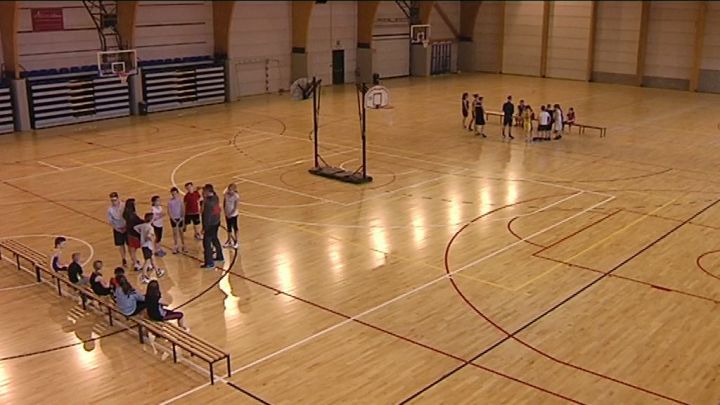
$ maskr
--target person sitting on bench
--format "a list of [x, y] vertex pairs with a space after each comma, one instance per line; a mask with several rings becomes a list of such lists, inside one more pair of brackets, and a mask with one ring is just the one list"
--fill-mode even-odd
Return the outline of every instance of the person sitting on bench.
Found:
[[118, 275], [116, 278], [119, 288], [115, 288], [114, 295], [118, 308], [125, 316], [133, 316], [138, 314], [146, 308], [145, 298], [134, 289], [124, 275]]
[[188, 331], [183, 321], [184, 315], [182, 312], [175, 311], [165, 308], [166, 304], [161, 301], [161, 293], [158, 281], [156, 280], [151, 280], [147, 287], [145, 298], [145, 302], [147, 309], [147, 316], [154, 321], [164, 321], [177, 320], [178, 326]]
[[102, 271], [103, 263], [100, 259], [93, 262], [93, 272], [90, 277], [90, 284], [91, 288], [96, 295], [101, 296], [109, 296], [112, 292], [110, 285], [104, 280], [102, 276]]
[[62, 263], [61, 255], [66, 241], [65, 237], [60, 236], [55, 238], [54, 245], [55, 250], [51, 258], [51, 267], [55, 272], [66, 271], [68, 270], [68, 267]]
[[573, 129], [572, 128], [572, 125], [574, 125], [576, 120], [575, 110], [571, 107], [570, 107], [566, 116], [565, 125], [569, 126], [569, 130]]

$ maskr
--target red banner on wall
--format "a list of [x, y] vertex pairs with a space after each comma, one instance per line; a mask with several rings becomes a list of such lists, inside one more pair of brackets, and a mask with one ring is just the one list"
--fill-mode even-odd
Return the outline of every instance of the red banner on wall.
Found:
[[32, 27], [33, 31], [60, 31], [64, 30], [63, 12], [63, 8], [32, 8], [31, 13]]

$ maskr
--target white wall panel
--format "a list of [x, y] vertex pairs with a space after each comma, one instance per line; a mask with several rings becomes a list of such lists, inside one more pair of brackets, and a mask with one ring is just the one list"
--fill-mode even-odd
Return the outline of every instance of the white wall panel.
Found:
[[552, 3], [549, 27], [546, 76], [550, 77], [583, 80], [587, 79], [587, 68], [590, 33], [590, 26], [592, 10], [592, 2], [586, 1], [563, 1]]
[[289, 1], [243, 1], [235, 4], [231, 26], [229, 48], [230, 68], [235, 70], [237, 94], [241, 96], [276, 91], [289, 88], [291, 72], [291, 6]]
[[699, 8], [696, 1], [663, 1], [661, 2], [651, 2], [646, 56], [645, 75], [649, 76], [667, 78], [690, 79], [694, 55], [695, 25]]
[[498, 60], [499, 53], [498, 52], [502, 42], [501, 33], [502, 23], [502, 3], [497, 1], [483, 1], [480, 6], [478, 14], [476, 18], [473, 34], [473, 40], [475, 44], [475, 66], [476, 70], [486, 72], [496, 72], [500, 70], [500, 66], [502, 61]]
[[315, 76], [322, 79], [324, 84], [332, 84], [332, 50], [344, 50], [345, 60], [345, 83], [355, 82], [357, 37], [357, 9], [356, 2], [342, 1], [330, 1], [324, 4], [318, 3], [314, 4], [310, 20], [306, 50], [309, 77]]
[[540, 74], [542, 36], [543, 2], [539, 1], [506, 2], [505, 21], [505, 33], [503, 55], [503, 73], [530, 75], [536, 76]]
[[185, 1], [181, 2], [173, 1], [139, 1], [137, 7], [135, 29], [135, 46], [137, 50], [138, 58], [147, 60], [154, 59], [209, 55], [213, 55], [212, 1]]
[[598, 1], [597, 25], [593, 71], [598, 72], [632, 75], [636, 74], [637, 60], [642, 10], [642, 3], [638, 1]]
[[701, 64], [701, 69], [716, 70], [720, 70], [720, 2], [709, 1], [707, 5], [702, 59]]
[[[97, 51], [101, 49], [97, 31], [91, 18], [84, 7], [81, 1], [42, 1], [36, 2], [24, 1], [19, 4], [19, 19], [18, 44], [19, 62], [24, 69], [31, 70], [49, 68], [57, 68], [97, 64]], [[62, 8], [65, 31], [41, 32], [32, 32], [31, 8]]]
[[[434, 6], [433, 7], [430, 13], [429, 22], [431, 26], [431, 40], [455, 40], [455, 37], [451, 29], [441, 16]], [[437, 1], [436, 4], [441, 8], [452, 24], [455, 30], [459, 31], [460, 25], [460, 1]]]
[[379, 74], [381, 78], [404, 76], [409, 75], [410, 61], [409, 25], [406, 17], [400, 8], [393, 1], [381, 1], [378, 7], [372, 33], [373, 37], [372, 47], [373, 51], [373, 71]]

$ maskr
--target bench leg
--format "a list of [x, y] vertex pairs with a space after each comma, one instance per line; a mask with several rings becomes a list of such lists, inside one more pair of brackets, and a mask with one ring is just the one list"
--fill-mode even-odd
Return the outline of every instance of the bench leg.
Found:
[[112, 311], [110, 307], [108, 307], [109, 324], [111, 326], [113, 326], [113, 322]]
[[58, 292], [59, 295], [62, 296], [61, 284], [59, 279], [56, 279]]
[[139, 342], [142, 344], [144, 344], [143, 331], [142, 324], [141, 326], [138, 322], [138, 328]]
[[20, 260], [20, 256], [16, 254], [15, 257], [16, 259], [16, 263], [18, 270], [21, 270]]
[[173, 359], [174, 363], [177, 363], [177, 355], [176, 346], [173, 342], [172, 347], [173, 355]]
[[41, 278], [41, 276], [40, 267], [36, 265], [35, 268], [36, 275], [36, 279], [38, 283], [42, 281]]
[[214, 376], [213, 363], [209, 363], [209, 369], [210, 373], [211, 385], [214, 385]]
[[231, 365], [230, 357], [229, 354], [226, 358], [227, 368], [227, 373], [228, 377], [230, 377], [232, 376], [232, 372]]

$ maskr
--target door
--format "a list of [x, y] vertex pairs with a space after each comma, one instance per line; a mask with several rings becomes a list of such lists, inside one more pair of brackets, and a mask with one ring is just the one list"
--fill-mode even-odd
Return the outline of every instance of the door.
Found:
[[344, 84], [345, 80], [344, 57], [344, 50], [333, 50], [332, 66], [333, 76], [333, 84]]

